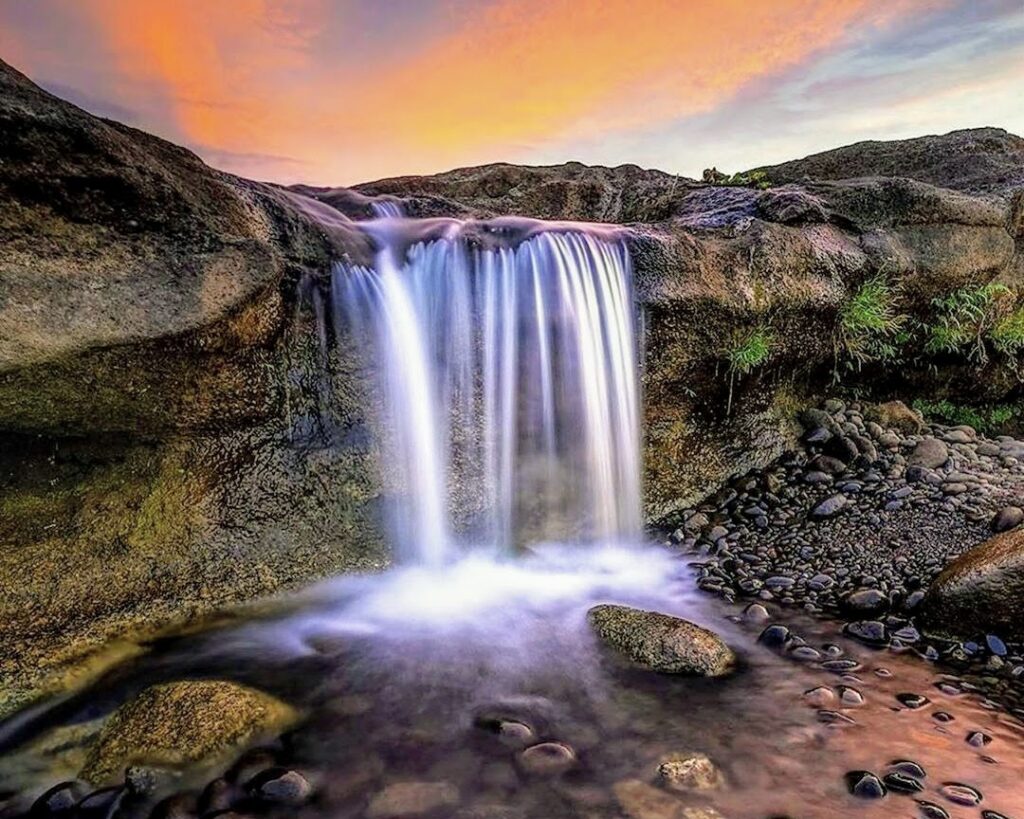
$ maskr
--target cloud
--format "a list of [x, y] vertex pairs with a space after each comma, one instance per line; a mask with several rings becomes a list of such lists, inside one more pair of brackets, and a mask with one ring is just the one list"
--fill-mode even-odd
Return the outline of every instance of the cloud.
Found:
[[[836, 126], [831, 145], [858, 131], [858, 122], [879, 122], [902, 106], [908, 121], [928, 122], [926, 106], [911, 113], [911, 96], [929, 94], [928, 72], [965, 83], [982, 62], [999, 72], [1014, 39], [1013, 12], [1021, 17], [1019, 0], [802, 0], [687, 2], [672, 0], [182, 0], [78, 0], [37, 0], [31, 12], [0, 6], [0, 44], [29, 43], [19, 51], [32, 74], [72, 90], [87, 108], [110, 111], [111, 99], [139, 125], [194, 148], [216, 165], [264, 178], [334, 184], [490, 161], [591, 160], [643, 162], [675, 168], [726, 144], [800, 145], [800, 130]], [[843, 119], [844, 108], [860, 113]]]

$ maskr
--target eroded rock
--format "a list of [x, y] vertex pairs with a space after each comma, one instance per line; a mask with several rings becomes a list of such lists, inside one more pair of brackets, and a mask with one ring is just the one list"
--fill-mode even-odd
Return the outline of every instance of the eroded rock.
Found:
[[729, 647], [713, 632], [683, 619], [665, 614], [616, 605], [605, 604], [593, 607], [588, 613], [589, 622], [597, 635], [604, 643], [619, 652], [638, 665], [663, 673], [691, 674], [705, 676], [720, 676], [730, 673], [737, 659]]

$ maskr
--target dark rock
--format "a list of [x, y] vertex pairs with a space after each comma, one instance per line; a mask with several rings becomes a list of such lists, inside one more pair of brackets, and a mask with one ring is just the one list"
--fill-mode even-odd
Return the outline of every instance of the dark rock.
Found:
[[889, 609], [890, 603], [888, 596], [880, 590], [871, 588], [857, 590], [842, 598], [840, 602], [841, 609], [848, 614], [874, 616], [881, 615]]
[[263, 801], [288, 807], [297, 807], [306, 803], [312, 797], [313, 789], [307, 778], [297, 771], [281, 768], [273, 768], [258, 775], [249, 783], [248, 788], [253, 795]]
[[1018, 506], [1006, 506], [996, 513], [991, 522], [991, 529], [997, 533], [1008, 531], [1020, 525], [1024, 520], [1024, 509]]
[[867, 771], [853, 771], [846, 774], [846, 781], [850, 793], [860, 798], [875, 799], [884, 797], [887, 792], [886, 787], [876, 775]]
[[868, 645], [875, 646], [886, 646], [889, 642], [889, 636], [888, 631], [883, 623], [876, 621], [858, 621], [847, 624], [844, 628], [844, 633]]
[[809, 515], [811, 519], [818, 520], [832, 517], [847, 507], [850, 503], [849, 499], [845, 495], [839, 494], [830, 497], [823, 501], [813, 508]]
[[31, 819], [45, 819], [49, 817], [70, 817], [73, 813], [76, 805], [85, 796], [87, 787], [84, 783], [77, 781], [66, 781], [53, 786], [36, 799], [30, 808], [29, 815]]
[[777, 624], [772, 624], [763, 630], [758, 638], [758, 642], [772, 648], [782, 648], [789, 642], [792, 635], [787, 627]]
[[923, 791], [924, 787], [923, 783], [909, 775], [894, 771], [887, 774], [883, 778], [884, 784], [891, 790], [896, 792], [909, 794]]

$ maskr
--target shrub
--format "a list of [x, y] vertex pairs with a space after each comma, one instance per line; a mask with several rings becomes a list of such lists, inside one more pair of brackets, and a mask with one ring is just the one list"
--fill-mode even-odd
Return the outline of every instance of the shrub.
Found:
[[917, 399], [912, 403], [912, 407], [928, 418], [936, 419], [944, 423], [953, 425], [966, 424], [983, 434], [997, 433], [1004, 424], [1021, 416], [1024, 411], [1020, 406], [1009, 404], [997, 404], [974, 407], [956, 404], [948, 400], [932, 401]]

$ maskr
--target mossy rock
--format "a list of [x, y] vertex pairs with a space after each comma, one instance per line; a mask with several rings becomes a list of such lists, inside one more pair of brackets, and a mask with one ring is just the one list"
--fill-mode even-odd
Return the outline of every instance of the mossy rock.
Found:
[[296, 721], [298, 714], [292, 707], [266, 694], [232, 682], [222, 681], [183, 681], [152, 686], [118, 709], [104, 727], [80, 774], [81, 778], [97, 785], [117, 779], [128, 765], [140, 764], [174, 768], [211, 763], [264, 736], [279, 732]]

